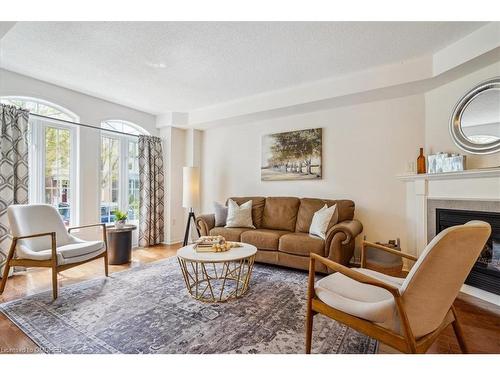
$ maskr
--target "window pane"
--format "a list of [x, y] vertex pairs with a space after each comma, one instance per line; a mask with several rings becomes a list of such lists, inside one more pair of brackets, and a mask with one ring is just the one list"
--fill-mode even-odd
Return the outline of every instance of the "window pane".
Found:
[[114, 222], [115, 218], [113, 211], [119, 209], [118, 205], [119, 193], [119, 161], [120, 157], [119, 146], [119, 140], [110, 137], [102, 136], [101, 139], [101, 205], [100, 209], [101, 213], [101, 222], [104, 223]]
[[138, 143], [135, 141], [128, 141], [128, 152], [129, 156], [127, 166], [128, 164], [128, 218], [131, 220], [139, 220], [139, 177], [138, 154]]
[[71, 217], [71, 208], [70, 204], [71, 192], [72, 187], [70, 181], [70, 163], [71, 159], [70, 152], [70, 131], [67, 129], [61, 129], [53, 127], [47, 127], [45, 130], [45, 148], [44, 162], [45, 166], [44, 177], [44, 199], [45, 203], [55, 206], [59, 211], [66, 225], [69, 225]]
[[146, 131], [139, 126], [125, 121], [119, 120], [110, 120], [101, 123], [101, 128], [107, 130], [113, 130], [133, 135], [148, 134]]
[[29, 110], [31, 114], [36, 114], [64, 120], [75, 121], [79, 120], [75, 116], [68, 111], [66, 111], [63, 109], [56, 108], [56, 106], [49, 103], [46, 104], [40, 100], [28, 98], [18, 97], [0, 97], [0, 102], [5, 104], [12, 105], [23, 108]]

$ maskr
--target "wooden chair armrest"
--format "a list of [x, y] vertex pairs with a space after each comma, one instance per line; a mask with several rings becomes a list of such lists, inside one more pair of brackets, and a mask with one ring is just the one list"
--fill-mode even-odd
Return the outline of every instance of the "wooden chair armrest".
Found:
[[316, 260], [323, 264], [327, 267], [348, 277], [354, 280], [362, 283], [371, 285], [382, 288], [390, 292], [394, 297], [399, 298], [400, 294], [399, 289], [393, 286], [374, 278], [351, 269], [333, 261], [316, 254], [312, 253], [310, 255], [313, 260]]
[[92, 224], [84, 225], [80, 226], [70, 227], [67, 229], [69, 234], [72, 230], [79, 229], [94, 227], [98, 227], [98, 226], [102, 227], [102, 239], [105, 244], [106, 248], [107, 248], [107, 239], [106, 224], [102, 223], [98, 223], [96, 224]]
[[72, 230], [79, 229], [88, 228], [93, 227], [100, 226], [104, 229], [106, 228], [106, 224], [102, 223], [98, 223], [96, 224], [91, 224], [78, 226], [70, 227], [67, 229], [69, 234]]
[[57, 258], [56, 247], [57, 249], [56, 240], [56, 232], [45, 232], [43, 233], [39, 233], [30, 235], [20, 236], [14, 236], [12, 240], [12, 250], [14, 251], [17, 244], [18, 240], [33, 238], [46, 236], [50, 236], [51, 238], [51, 251], [52, 259], [55, 259], [57, 262]]
[[414, 256], [385, 246], [364, 240], [362, 243], [361, 254], [361, 267], [365, 267], [366, 265], [366, 248], [367, 246], [390, 253], [394, 255], [414, 261], [418, 261], [418, 258]]
[[43, 233], [39, 233], [30, 235], [20, 236], [15, 236], [13, 237], [13, 241], [17, 242], [19, 240], [45, 236], [52, 236], [52, 234], [55, 238], [56, 232], [45, 232]]

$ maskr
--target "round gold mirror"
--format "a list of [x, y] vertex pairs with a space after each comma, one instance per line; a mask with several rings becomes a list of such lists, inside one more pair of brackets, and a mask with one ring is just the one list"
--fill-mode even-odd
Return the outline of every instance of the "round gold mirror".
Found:
[[450, 129], [451, 135], [456, 145], [465, 151], [476, 154], [487, 154], [500, 151], [500, 78], [497, 77], [482, 83], [472, 89], [460, 99], [454, 109], [450, 124]]

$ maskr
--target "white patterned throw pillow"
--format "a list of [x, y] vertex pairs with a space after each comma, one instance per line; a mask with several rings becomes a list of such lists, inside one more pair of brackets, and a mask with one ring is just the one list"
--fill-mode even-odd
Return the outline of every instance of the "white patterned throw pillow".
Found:
[[334, 213], [336, 209], [336, 204], [329, 207], [325, 204], [321, 209], [314, 213], [312, 221], [309, 232], [310, 234], [318, 236], [323, 239], [327, 238], [326, 237], [326, 231], [328, 230], [328, 226]]
[[229, 198], [228, 203], [228, 211], [225, 228], [237, 227], [254, 228], [256, 227], [253, 225], [252, 216], [252, 200], [247, 201], [240, 206], [235, 202]]

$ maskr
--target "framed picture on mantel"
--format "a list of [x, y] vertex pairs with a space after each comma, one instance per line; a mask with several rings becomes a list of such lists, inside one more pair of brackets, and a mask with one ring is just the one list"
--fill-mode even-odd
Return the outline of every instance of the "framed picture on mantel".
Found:
[[261, 178], [262, 181], [300, 180], [313, 180], [322, 178], [322, 128], [316, 128], [265, 135], [262, 137]]

